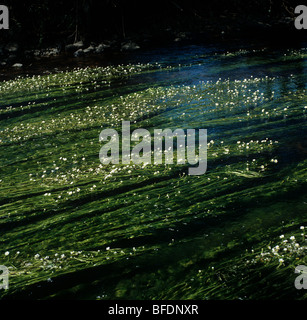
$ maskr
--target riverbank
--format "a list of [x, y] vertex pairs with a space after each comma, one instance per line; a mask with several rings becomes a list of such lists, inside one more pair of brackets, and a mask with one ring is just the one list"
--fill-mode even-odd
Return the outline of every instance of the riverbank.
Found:
[[154, 28], [136, 33], [129, 34], [124, 37], [115, 35], [102, 39], [98, 37], [87, 37], [75, 42], [68, 39], [59, 37], [56, 41], [47, 41], [42, 45], [37, 46], [24, 41], [3, 43], [0, 47], [0, 80], [8, 80], [20, 75], [33, 74], [42, 74], [51, 70], [55, 71], [70, 68], [103, 65], [118, 60], [131, 53], [154, 48], [196, 44], [201, 45], [213, 43], [243, 43], [247, 44], [262, 43], [268, 46], [279, 46], [283, 47], [299, 45], [306, 37], [304, 30], [296, 30], [294, 26], [294, 17], [278, 17], [271, 21], [264, 19], [253, 20], [241, 19], [234, 15], [227, 17], [222, 15], [196, 23], [192, 26], [186, 23], [183, 27]]

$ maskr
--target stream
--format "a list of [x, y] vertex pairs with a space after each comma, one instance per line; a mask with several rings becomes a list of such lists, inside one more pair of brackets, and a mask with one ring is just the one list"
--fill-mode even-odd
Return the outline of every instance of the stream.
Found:
[[[0, 264], [9, 267], [9, 289], [0, 291], [2, 299], [143, 299], [306, 299], [306, 293], [294, 287], [295, 266], [306, 264], [307, 188], [307, 49], [306, 44], [291, 48], [276, 48], [267, 46], [201, 45], [174, 46], [138, 51], [119, 57], [110, 63], [79, 61], [79, 65], [65, 66], [43, 65], [44, 71], [0, 81]], [[102, 130], [111, 128], [121, 132], [122, 121], [131, 121], [131, 129], [143, 128], [153, 133], [154, 129], [208, 129], [207, 172], [197, 176], [188, 175], [188, 164], [102, 164], [99, 159], [100, 142], [99, 135]]]

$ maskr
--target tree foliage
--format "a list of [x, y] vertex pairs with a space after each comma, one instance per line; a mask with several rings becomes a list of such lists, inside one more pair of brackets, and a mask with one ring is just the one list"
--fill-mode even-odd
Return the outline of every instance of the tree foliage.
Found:
[[2, 0], [2, 4], [7, 5], [10, 11], [10, 32], [0, 33], [0, 41], [13, 39], [18, 40], [26, 40], [35, 44], [50, 41], [61, 38], [69, 40], [76, 40], [82, 38], [101, 38], [113, 36], [124, 37], [133, 33], [158, 31], [169, 27], [178, 28], [182, 26], [189, 27], [203, 23], [208, 19], [216, 19], [217, 24], [221, 15], [232, 17], [237, 20], [260, 16], [268, 19], [277, 15], [290, 14], [294, 11], [294, 7], [301, 1], [295, 0], [220, 0], [216, 1], [192, 0], [157, 0], [153, 1], [129, 0], [61, 0], [54, 1], [50, 0]]

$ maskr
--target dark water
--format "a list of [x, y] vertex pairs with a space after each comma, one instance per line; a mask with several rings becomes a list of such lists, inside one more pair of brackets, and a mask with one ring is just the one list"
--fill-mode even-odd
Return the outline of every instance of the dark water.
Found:
[[[306, 263], [306, 241], [303, 226], [307, 227], [306, 171], [307, 139], [306, 123], [307, 103], [306, 87], [307, 50], [304, 44], [295, 48], [273, 48], [262, 46], [242, 46], [240, 50], [233, 46], [215, 45], [160, 48], [117, 57], [111, 66], [91, 60], [91, 67], [84, 67], [89, 61], [79, 59], [79, 68], [68, 71], [55, 70], [53, 64], [45, 67], [51, 74], [24, 77], [0, 83], [1, 192], [0, 197], [1, 263], [10, 269], [10, 289], [0, 292], [4, 298], [141, 299], [266, 299], [275, 298], [304, 299], [307, 295], [294, 287], [294, 267]], [[155, 128], [208, 129], [208, 170], [201, 176], [187, 176], [188, 165], [102, 165], [99, 160], [99, 134], [102, 129], [114, 128], [121, 132], [121, 120], [131, 121], [133, 128], [147, 128], [151, 134]], [[40, 73], [41, 65], [37, 65], [36, 73]]]

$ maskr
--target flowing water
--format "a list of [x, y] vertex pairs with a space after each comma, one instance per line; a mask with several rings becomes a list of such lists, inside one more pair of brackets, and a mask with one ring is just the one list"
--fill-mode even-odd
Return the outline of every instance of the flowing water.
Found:
[[[307, 141], [306, 121], [307, 111], [307, 48], [275, 49], [263, 47], [239, 50], [214, 46], [187, 46], [146, 51], [134, 54], [119, 65], [79, 68], [42, 75], [21, 77], [0, 83], [0, 149], [1, 155], [0, 188], [0, 264], [9, 267], [9, 289], [0, 291], [1, 298], [49, 299], [53, 298], [96, 299], [305, 299], [307, 293], [294, 287], [294, 267], [307, 263], [305, 232], [307, 225]], [[131, 130], [144, 127], [152, 133], [155, 128], [208, 129], [208, 168], [204, 175], [188, 176], [188, 165], [136, 165], [132, 164], [102, 165], [99, 160], [101, 129], [112, 128], [121, 131], [121, 120], [131, 121]]]

